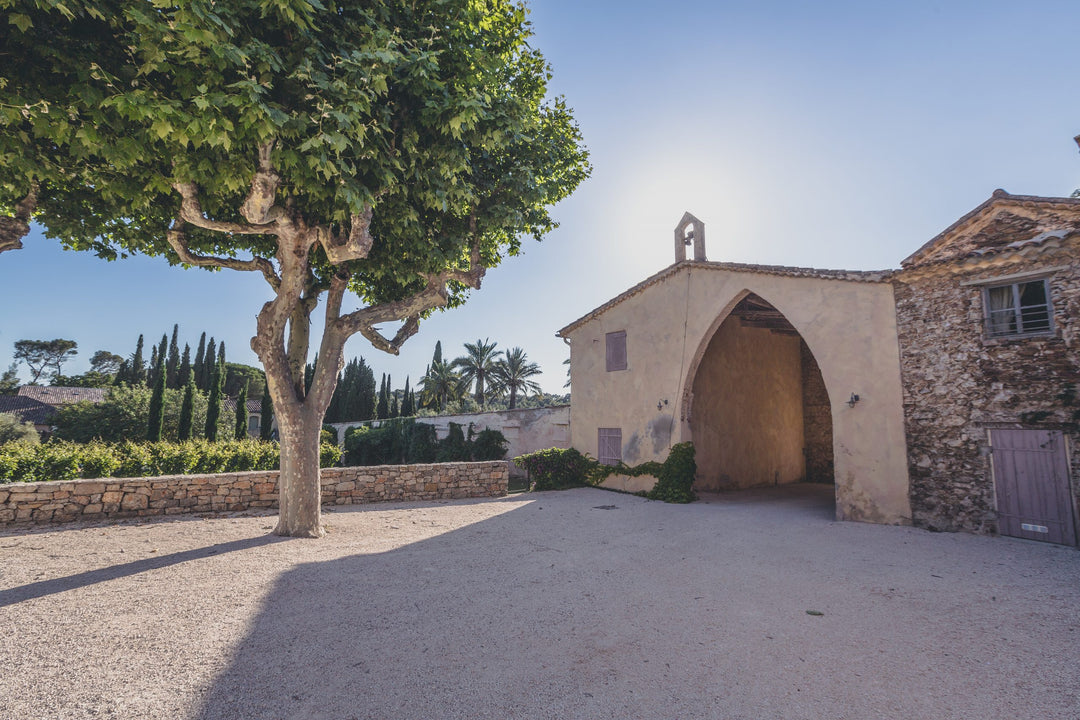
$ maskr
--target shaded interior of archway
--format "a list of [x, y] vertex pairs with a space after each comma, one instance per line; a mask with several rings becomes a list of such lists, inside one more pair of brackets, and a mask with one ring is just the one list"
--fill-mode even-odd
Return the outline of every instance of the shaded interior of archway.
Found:
[[702, 491], [726, 490], [807, 482], [834, 482], [831, 407], [824, 382], [815, 358], [795, 327], [773, 305], [752, 293], [740, 301], [716, 331], [702, 357], [693, 380], [693, 403], [690, 426], [696, 450], [698, 470], [695, 489]]

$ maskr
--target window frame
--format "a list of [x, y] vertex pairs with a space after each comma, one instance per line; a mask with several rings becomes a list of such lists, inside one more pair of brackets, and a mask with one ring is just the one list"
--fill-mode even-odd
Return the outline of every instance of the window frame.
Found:
[[[1055, 336], [1054, 307], [1049, 275], [1027, 277], [1015, 277], [1003, 282], [990, 279], [981, 284], [981, 294], [983, 306], [983, 337], [989, 341], [994, 341], [1034, 337]], [[993, 314], [1003, 312], [992, 310], [990, 297], [991, 291], [1010, 287], [1012, 298], [1011, 307], [1003, 309], [1012, 311], [1011, 323], [1015, 329], [1008, 332], [994, 331]], [[1045, 304], [1024, 306], [1021, 303], [1021, 293], [1020, 286], [1042, 282], [1044, 292]], [[1036, 308], [1045, 308], [1046, 317], [1045, 326], [1034, 330], [1024, 331], [1024, 311]]]
[[[610, 332], [605, 334], [605, 364], [606, 372], [623, 371], [628, 369], [627, 336], [626, 330], [621, 330]], [[613, 362], [613, 347], [618, 347], [621, 343], [621, 363], [617, 362]]]
[[[601, 464], [612, 466], [620, 464], [622, 460], [621, 448], [622, 444], [621, 439], [621, 428], [598, 427], [597, 432], [597, 459]], [[618, 455], [613, 456], [609, 453], [605, 455], [605, 449], [610, 450], [613, 446]], [[614, 445], [610, 444], [613, 439], [615, 441]], [[605, 440], [609, 441], [605, 444]]]

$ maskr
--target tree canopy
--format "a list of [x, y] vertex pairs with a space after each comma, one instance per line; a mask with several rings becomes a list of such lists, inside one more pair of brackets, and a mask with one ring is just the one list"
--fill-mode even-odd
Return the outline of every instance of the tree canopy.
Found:
[[[525, 7], [511, 0], [196, 0], [173, 4], [133, 0], [0, 0], [7, 17], [0, 34], [0, 250], [31, 218], [66, 245], [111, 259], [135, 252], [163, 256], [173, 264], [259, 273], [273, 296], [259, 311], [252, 347], [264, 365], [282, 439], [281, 518], [277, 532], [318, 536], [318, 431], [343, 365], [342, 347], [357, 332], [378, 348], [395, 354], [431, 311], [458, 304], [504, 256], [518, 253], [522, 235], [539, 239], [555, 226], [548, 209], [575, 189], [590, 171], [579, 131], [564, 101], [547, 97], [548, 65], [531, 45]], [[312, 314], [325, 294], [324, 330], [310, 387], [304, 380]], [[347, 290], [358, 296], [355, 310], [344, 301]]]

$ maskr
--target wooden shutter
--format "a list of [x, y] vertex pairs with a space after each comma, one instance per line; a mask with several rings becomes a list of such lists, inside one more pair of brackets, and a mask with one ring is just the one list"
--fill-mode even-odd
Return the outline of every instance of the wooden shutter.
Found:
[[606, 370], [610, 372], [627, 369], [626, 331], [619, 331], [606, 334]]
[[621, 461], [621, 428], [598, 428], [598, 459], [602, 464], [613, 465]]

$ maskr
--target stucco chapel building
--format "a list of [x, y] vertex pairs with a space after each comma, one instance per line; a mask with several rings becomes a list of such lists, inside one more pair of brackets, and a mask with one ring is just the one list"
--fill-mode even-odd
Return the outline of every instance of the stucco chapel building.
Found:
[[[694, 442], [698, 467], [695, 489], [709, 491], [810, 482], [834, 483], [837, 518], [1009, 535], [1076, 546], [1080, 461], [1080, 199], [1016, 196], [1000, 190], [904, 260], [898, 270], [874, 272], [822, 270], [706, 261], [704, 224], [688, 213], [675, 230], [675, 263], [558, 331], [571, 347], [571, 445], [607, 463], [664, 460], [674, 442]], [[619, 488], [637, 491], [636, 478], [619, 477], [610, 482]]]

